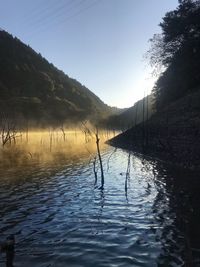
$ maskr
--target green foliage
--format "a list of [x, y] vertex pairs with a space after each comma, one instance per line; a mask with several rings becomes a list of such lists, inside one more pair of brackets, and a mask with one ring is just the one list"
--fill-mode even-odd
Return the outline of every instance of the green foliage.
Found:
[[200, 83], [200, 1], [184, 0], [180, 0], [179, 5], [176, 10], [167, 13], [160, 24], [162, 31], [161, 35], [156, 35], [151, 39], [152, 45], [150, 52], [149, 50], [151, 64], [157, 67], [164, 66], [164, 70], [160, 75], [154, 87], [154, 92], [156, 99], [156, 106], [158, 110], [161, 109], [170, 103], [184, 96], [197, 88]]

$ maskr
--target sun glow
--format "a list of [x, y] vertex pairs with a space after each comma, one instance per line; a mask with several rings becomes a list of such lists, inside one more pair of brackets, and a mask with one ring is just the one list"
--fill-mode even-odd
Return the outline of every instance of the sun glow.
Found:
[[[37, 130], [26, 132], [22, 132], [18, 133], [15, 141], [0, 148], [0, 167], [10, 167], [23, 166], [27, 164], [38, 163], [47, 164], [52, 163], [68, 161], [83, 156], [87, 157], [92, 158], [96, 155], [96, 143], [94, 134], [88, 135], [85, 131], [75, 129], [65, 130], [61, 131], [61, 129], [54, 130], [53, 128], [48, 130], [43, 130], [41, 131]], [[105, 141], [113, 137], [114, 133], [109, 131], [101, 131], [99, 134], [100, 140], [100, 144], [102, 151], [105, 149]]]

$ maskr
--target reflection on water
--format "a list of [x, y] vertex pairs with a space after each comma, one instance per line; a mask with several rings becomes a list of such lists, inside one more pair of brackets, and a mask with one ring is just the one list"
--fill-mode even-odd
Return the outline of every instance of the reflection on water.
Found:
[[[129, 154], [125, 151], [119, 149], [113, 153], [114, 149], [107, 146], [103, 153], [103, 158], [105, 174], [105, 189], [101, 190], [94, 186], [94, 177], [92, 164], [87, 153], [76, 153], [76, 157], [67, 157], [59, 161], [45, 163], [45, 161], [34, 162], [21, 168], [6, 169], [1, 166], [0, 183], [0, 239], [4, 240], [9, 234], [16, 234], [16, 251], [15, 266], [54, 266], [58, 267], [63, 266], [125, 266], [199, 266], [200, 234], [199, 228], [200, 214], [198, 205], [199, 201], [200, 184], [197, 176], [172, 169], [160, 162], [144, 159], [134, 155], [130, 155], [130, 171], [127, 183], [127, 196], [125, 190], [126, 174]], [[4, 255], [0, 256], [0, 266], [4, 261]], [[98, 185], [100, 185], [100, 176], [98, 172]]]

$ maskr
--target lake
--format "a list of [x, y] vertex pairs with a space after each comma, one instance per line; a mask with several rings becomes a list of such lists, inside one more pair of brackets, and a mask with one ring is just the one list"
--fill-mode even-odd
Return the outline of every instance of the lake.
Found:
[[[65, 157], [60, 157], [55, 161], [32, 161], [30, 165], [26, 161], [16, 165], [6, 167], [1, 164], [0, 175], [0, 241], [4, 241], [9, 234], [15, 234], [16, 242], [15, 266], [42, 267], [53, 266], [58, 267], [65, 266], [78, 267], [109, 266], [113, 267], [146, 266], [152, 267], [157, 266], [200, 266], [200, 213], [199, 209], [200, 197], [200, 187], [199, 178], [197, 174], [175, 169], [160, 161], [142, 157], [133, 153], [130, 156], [129, 175], [127, 175], [129, 152], [108, 146], [104, 146], [102, 153], [105, 181], [104, 190], [99, 189], [100, 185], [100, 171], [98, 167], [98, 185], [94, 187], [94, 176], [91, 155], [83, 153], [76, 149], [76, 153], [70, 153]], [[0, 267], [5, 263], [5, 254], [0, 254]], [[124, 189], [127, 176], [127, 190]]]

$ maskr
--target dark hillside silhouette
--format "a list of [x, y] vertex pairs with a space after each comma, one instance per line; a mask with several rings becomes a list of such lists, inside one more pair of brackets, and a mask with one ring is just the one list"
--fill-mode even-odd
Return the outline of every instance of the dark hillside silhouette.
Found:
[[172, 102], [192, 92], [195, 92], [200, 84], [200, 1], [186, 0], [179, 0], [179, 5], [177, 9], [167, 13], [160, 24], [162, 32], [161, 34], [156, 34], [151, 40], [152, 48], [148, 51], [151, 64], [157, 68], [164, 67], [164, 71], [160, 75], [154, 87], [154, 93], [156, 100], [156, 108], [160, 110]]
[[131, 107], [127, 109], [119, 114], [115, 114], [105, 119], [104, 124], [107, 128], [119, 130], [124, 131], [142, 122], [143, 120], [143, 110], [144, 112], [144, 119], [145, 121], [151, 117], [154, 112], [153, 107], [154, 100], [153, 99], [152, 95], [149, 95], [149, 96], [142, 99], [138, 101]]
[[154, 35], [151, 41], [152, 45], [148, 53], [151, 63], [158, 69], [163, 69], [154, 87], [153, 93], [155, 101], [155, 113], [147, 123], [142, 122], [124, 133], [111, 140], [111, 144], [158, 157], [179, 165], [186, 168], [200, 168], [200, 144], [199, 140], [200, 132], [200, 1], [184, 0], [180, 0], [177, 9], [166, 14], [160, 24], [162, 31], [161, 35]]
[[0, 34], [0, 112], [12, 117], [21, 117], [27, 120], [34, 120], [38, 122], [48, 123], [62, 123], [67, 121], [71, 122], [80, 121], [87, 119], [92, 121], [96, 121], [114, 113], [118, 111], [116, 108], [112, 108], [103, 103], [98, 97], [84, 86], [74, 79], [70, 78], [39, 54], [16, 38], [1, 29]]

